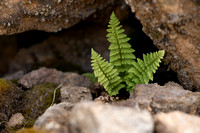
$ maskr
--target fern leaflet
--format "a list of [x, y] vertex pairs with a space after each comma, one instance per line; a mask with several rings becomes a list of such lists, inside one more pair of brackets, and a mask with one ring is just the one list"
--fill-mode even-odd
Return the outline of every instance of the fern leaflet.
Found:
[[135, 87], [136, 84], [146, 84], [151, 80], [153, 80], [153, 74], [155, 73], [159, 66], [159, 64], [164, 55], [164, 50], [160, 50], [160, 51], [148, 54], [147, 55], [143, 54], [143, 60], [137, 58], [137, 63], [135, 60], [133, 63], [133, 67], [128, 71], [128, 75], [125, 77], [127, 85], [128, 85], [127, 90], [127, 91], [132, 92]]
[[133, 59], [135, 59], [136, 58], [134, 54], [133, 53], [135, 50], [131, 48], [131, 46], [128, 42], [130, 39], [127, 35], [123, 33], [126, 30], [122, 29], [122, 27], [119, 21], [113, 12], [111, 15], [107, 31], [109, 33], [107, 34], [108, 40], [111, 44], [109, 47], [110, 53], [110, 63], [117, 69], [120, 74], [122, 80], [125, 75], [125, 71], [126, 73], [132, 66]]
[[91, 51], [92, 55], [91, 56], [92, 60], [92, 64], [94, 72], [94, 75], [98, 78], [98, 82], [102, 85], [103, 85], [105, 89], [108, 93], [110, 96], [118, 94], [120, 89], [121, 89], [126, 85], [121, 84], [122, 80], [121, 79], [118, 75], [118, 73], [117, 69], [114, 69], [114, 68], [111, 63], [110, 63], [101, 57], [100, 54], [99, 54], [92, 49]]

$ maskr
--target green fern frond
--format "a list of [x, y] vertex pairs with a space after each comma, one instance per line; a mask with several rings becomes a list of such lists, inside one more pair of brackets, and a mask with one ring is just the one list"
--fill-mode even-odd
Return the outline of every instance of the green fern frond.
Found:
[[94, 83], [98, 81], [99, 80], [95, 77], [94, 73], [84, 73], [83, 75], [87, 77]]
[[95, 77], [97, 77], [100, 84], [104, 86], [105, 90], [107, 91], [110, 96], [118, 94], [120, 89], [121, 89], [126, 85], [121, 84], [122, 80], [121, 79], [118, 75], [118, 72], [116, 68], [115, 70], [111, 63], [108, 62], [99, 55], [101, 54], [99, 54], [92, 49], [91, 51], [92, 55], [91, 54], [92, 64], [93, 68]]
[[163, 58], [164, 54], [164, 50], [160, 50], [160, 51], [148, 54], [147, 55], [143, 54], [143, 60], [137, 58], [137, 62], [134, 61], [133, 63], [133, 67], [128, 71], [129, 74], [125, 77], [127, 85], [128, 85], [127, 91], [132, 92], [135, 87], [136, 84], [146, 84], [151, 80], [153, 80], [153, 74], [155, 73], [159, 66], [159, 64]]
[[[133, 53], [135, 50], [131, 48], [131, 46], [128, 42], [130, 39], [127, 35], [123, 33], [124, 31], [125, 30], [121, 28], [123, 27], [121, 26], [119, 21], [113, 12], [110, 18], [110, 19], [107, 31], [109, 33], [107, 34], [108, 40], [111, 44], [109, 47], [110, 53], [110, 63], [115, 66], [119, 73], [123, 73], [125, 72], [132, 67], [133, 58], [134, 59], [136, 58], [134, 54]], [[122, 79], [125, 74], [122, 74]]]

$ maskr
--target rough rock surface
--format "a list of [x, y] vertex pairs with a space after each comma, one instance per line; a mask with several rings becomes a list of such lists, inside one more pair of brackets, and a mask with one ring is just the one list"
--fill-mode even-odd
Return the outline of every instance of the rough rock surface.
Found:
[[127, 101], [129, 102], [126, 104], [131, 106], [135, 106], [135, 102], [138, 103], [139, 107], [143, 109], [145, 108], [146, 109], [153, 112], [153, 113], [162, 112], [169, 112], [177, 110], [192, 114], [199, 115], [200, 115], [200, 111], [199, 113], [200, 107], [200, 93], [198, 92], [195, 93], [187, 90], [184, 90], [183, 87], [178, 84], [171, 82], [168, 83], [164, 85], [166, 86], [160, 86], [157, 84], [148, 84], [146, 85], [142, 84], [136, 85], [134, 92], [130, 94], [130, 100], [132, 99], [133, 103], [132, 105], [131, 105], [131, 101]]
[[82, 103], [78, 104], [73, 108], [71, 113], [70, 116], [70, 132], [73, 133], [125, 133], [152, 133], [153, 131], [153, 124], [151, 116], [149, 112], [145, 111], [140, 111], [132, 108], [124, 107], [120, 107], [102, 104], [93, 103], [89, 102], [90, 103]]
[[114, 0], [74, 0], [34, 0], [2, 0], [0, 3], [0, 35], [4, 35], [3, 34], [7, 35], [22, 32], [29, 30], [44, 30], [50, 32], [55, 32], [57, 31], [62, 29], [60, 28], [66, 28], [70, 27], [74, 25], [80, 21], [86, 18], [98, 10], [102, 9], [107, 6], [113, 4]]
[[16, 128], [14, 127], [18, 126], [22, 125], [25, 119], [23, 115], [20, 113], [15, 113], [17, 114], [13, 114], [9, 120], [8, 125], [9, 128]]
[[167, 113], [168, 114], [162, 113], [160, 113], [154, 116], [155, 126], [155, 132], [158, 133], [199, 133], [200, 131], [200, 125], [199, 127], [200, 121], [200, 117], [195, 116], [186, 114], [182, 112], [176, 111], [175, 112]]
[[61, 97], [61, 101], [64, 102], [77, 103], [79, 102], [90, 101], [92, 100], [92, 96], [90, 91], [91, 90], [85, 87], [73, 86], [67, 85], [69, 86], [62, 86], [60, 90]]
[[21, 97], [23, 92], [21, 88], [18, 87], [9, 81], [8, 81], [4, 79], [0, 79], [0, 129], [1, 131], [1, 126], [5, 124], [5, 122], [7, 122], [11, 116], [12, 114], [17, 113], [17, 107], [19, 103], [17, 102], [19, 101]]
[[153, 41], [156, 46], [160, 49], [164, 49], [166, 52], [166, 56], [165, 61], [170, 64], [171, 68], [177, 72], [179, 80], [184, 87], [190, 90], [195, 89], [200, 91], [200, 36], [199, 38], [200, 32], [200, 4], [198, 0], [150, 0], [152, 1], [146, 0], [124, 0], [131, 6], [132, 12], [136, 12], [136, 17], [139, 19], [143, 26], [143, 30]]
[[62, 103], [55, 105], [47, 109], [44, 114], [39, 117], [36, 121], [34, 125], [35, 128], [44, 130], [55, 133], [68, 133], [69, 131], [68, 132], [69, 126], [68, 128], [69, 122], [69, 112], [71, 109], [73, 105], [71, 103], [63, 102]]
[[31, 72], [23, 76], [17, 83], [26, 88], [32, 88], [34, 85], [46, 83], [51, 83], [57, 85], [63, 84], [66, 85], [78, 86], [89, 87], [91, 83], [91, 82], [87, 77], [80, 75], [76, 73], [68, 72], [64, 73], [55, 69], [50, 69], [43, 67], [37, 70], [34, 70]]

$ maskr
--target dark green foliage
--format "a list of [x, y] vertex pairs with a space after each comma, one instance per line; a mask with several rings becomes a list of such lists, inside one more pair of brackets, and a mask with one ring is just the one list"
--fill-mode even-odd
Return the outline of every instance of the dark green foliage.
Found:
[[133, 61], [133, 66], [132, 68], [128, 70], [128, 74], [125, 79], [128, 86], [127, 89], [127, 91], [132, 92], [135, 87], [136, 84], [146, 84], [151, 80], [153, 80], [153, 74], [155, 73], [159, 66], [159, 64], [164, 55], [164, 50], [160, 50], [160, 51], [148, 54], [147, 55], [143, 54], [143, 60], [137, 58], [137, 62], [135, 61]]
[[87, 77], [94, 83], [98, 81], [98, 79], [99, 78], [95, 77], [94, 73], [84, 73], [83, 75]]
[[92, 49], [91, 51], [92, 55], [91, 56], [92, 60], [92, 64], [95, 76], [98, 77], [98, 82], [103, 85], [105, 89], [108, 93], [110, 95], [114, 95], [118, 94], [119, 90], [123, 88], [124, 86], [125, 85], [121, 84], [122, 80], [121, 79], [118, 75], [117, 69], [113, 69], [115, 68], [108, 62], [103, 59], [102, 58], [99, 54]]
[[127, 42], [131, 39], [123, 33], [125, 31], [124, 30], [120, 24], [119, 20], [116, 17], [114, 13], [112, 13], [109, 23], [108, 28], [108, 35], [107, 33], [108, 41], [112, 44], [109, 46], [110, 54], [110, 63], [104, 59], [97, 53], [92, 49], [92, 64], [94, 72], [95, 77], [97, 77], [100, 84], [104, 86], [105, 90], [107, 91], [109, 95], [115, 95], [119, 93], [119, 90], [126, 87], [126, 90], [131, 93], [135, 87], [136, 84], [146, 84], [151, 80], [153, 80], [153, 75], [156, 71], [159, 66], [159, 64], [164, 55], [164, 50], [160, 50], [160, 51], [148, 54], [147, 55], [143, 54], [143, 60], [139, 59], [138, 57], [136, 61], [135, 58], [136, 58], [133, 53], [135, 50], [131, 48], [131, 45]]
[[108, 27], [108, 35], [107, 33], [108, 41], [112, 44], [109, 46], [110, 54], [110, 63], [115, 66], [119, 73], [123, 80], [123, 78], [126, 74], [126, 73], [132, 66], [132, 60], [136, 58], [134, 54], [133, 53], [135, 50], [131, 48], [131, 46], [128, 42], [130, 39], [127, 35], [123, 33], [124, 31], [125, 30], [121, 28], [123, 27], [121, 26], [119, 21], [113, 12], [110, 18], [109, 24]]

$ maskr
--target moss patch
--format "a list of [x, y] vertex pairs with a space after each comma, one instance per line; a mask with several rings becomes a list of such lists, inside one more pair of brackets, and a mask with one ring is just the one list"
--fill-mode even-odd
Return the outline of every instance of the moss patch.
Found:
[[[42, 84], [35, 86], [31, 89], [27, 91], [23, 97], [22, 108], [22, 112], [25, 117], [26, 121], [25, 127], [32, 127], [35, 121], [40, 115], [44, 113], [47, 108], [50, 107], [51, 104], [53, 99], [54, 91], [57, 86], [53, 84], [47, 83], [46, 84]], [[60, 98], [60, 94], [59, 90], [57, 91], [56, 92], [56, 97], [55, 102], [58, 103]]]
[[1, 94], [5, 92], [7, 90], [12, 87], [10, 82], [5, 79], [0, 79], [0, 92]]

